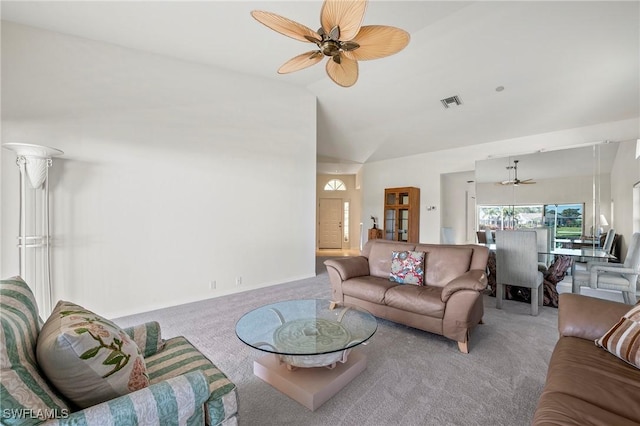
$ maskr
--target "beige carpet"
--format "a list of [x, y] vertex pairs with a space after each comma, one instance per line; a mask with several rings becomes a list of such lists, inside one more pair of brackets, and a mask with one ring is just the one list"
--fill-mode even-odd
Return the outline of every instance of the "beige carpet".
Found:
[[557, 308], [541, 307], [539, 317], [529, 316], [529, 306], [525, 303], [505, 301], [503, 310], [495, 310], [495, 298], [485, 296], [485, 323], [474, 330], [471, 336], [470, 353], [466, 355], [459, 352], [456, 343], [445, 338], [380, 319], [378, 329], [368, 345], [362, 348], [368, 359], [368, 368], [337, 395], [313, 413], [255, 377], [252, 372], [252, 361], [263, 354], [239, 342], [234, 331], [235, 322], [246, 312], [261, 305], [285, 299], [330, 297], [328, 278], [319, 258], [319, 275], [313, 278], [117, 319], [118, 325], [127, 326], [150, 320], [159, 320], [165, 337], [184, 335], [226, 373], [238, 387], [240, 425], [439, 425], [529, 425], [544, 382], [549, 358], [557, 337]]

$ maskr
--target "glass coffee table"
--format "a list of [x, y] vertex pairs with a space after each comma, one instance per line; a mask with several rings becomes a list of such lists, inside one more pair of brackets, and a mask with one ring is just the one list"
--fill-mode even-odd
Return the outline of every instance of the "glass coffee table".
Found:
[[361, 308], [337, 305], [330, 301], [319, 299], [281, 301], [260, 307], [245, 314], [236, 324], [236, 335], [244, 343], [267, 354], [254, 361], [254, 374], [278, 390], [310, 409], [315, 410], [345, 386], [366, 368], [366, 356], [353, 348], [367, 342], [377, 330], [377, 321], [373, 315]]

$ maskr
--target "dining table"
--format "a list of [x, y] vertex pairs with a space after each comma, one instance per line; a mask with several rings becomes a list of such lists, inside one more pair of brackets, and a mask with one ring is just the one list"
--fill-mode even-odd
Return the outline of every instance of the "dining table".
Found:
[[[571, 268], [571, 276], [575, 271], [575, 261], [583, 262], [591, 260], [607, 261], [616, 260], [616, 256], [613, 255], [602, 249], [598, 248], [552, 248], [550, 250], [540, 251], [537, 253], [556, 256], [567, 256], [572, 259]], [[479, 244], [488, 247], [490, 251], [496, 251], [496, 244]]]

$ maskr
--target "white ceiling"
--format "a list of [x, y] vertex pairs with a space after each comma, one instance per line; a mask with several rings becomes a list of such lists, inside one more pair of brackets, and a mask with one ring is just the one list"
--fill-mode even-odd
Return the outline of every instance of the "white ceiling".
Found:
[[[314, 47], [275, 33], [252, 19], [249, 13], [254, 8], [274, 12], [317, 30], [321, 3], [317, 1], [143, 1], [139, 2], [51, 1], [1, 1], [1, 19], [258, 76], [302, 87], [314, 93], [318, 100], [318, 172], [352, 173], [366, 162], [635, 118], [640, 115], [640, 1], [593, 1], [543, 2], [370, 1], [363, 24], [380, 24], [400, 27], [412, 34], [408, 48], [391, 57], [360, 63], [360, 78], [353, 88], [341, 88], [328, 79], [321, 64], [289, 75], [278, 75], [275, 70], [288, 59]], [[444, 110], [439, 99], [459, 95], [464, 105]]]

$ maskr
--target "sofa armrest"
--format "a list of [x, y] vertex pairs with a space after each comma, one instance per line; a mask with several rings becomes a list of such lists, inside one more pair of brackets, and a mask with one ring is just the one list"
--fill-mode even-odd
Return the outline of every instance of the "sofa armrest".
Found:
[[589, 340], [594, 340], [603, 336], [612, 326], [618, 322], [623, 315], [629, 311], [631, 305], [570, 293], [561, 293], [559, 297], [558, 320], [558, 329], [561, 336], [566, 337], [577, 337]]
[[329, 268], [334, 268], [337, 272], [342, 280], [343, 281], [351, 278], [370, 275], [368, 259], [362, 256], [358, 256], [354, 257], [348, 257], [333, 259], [328, 259], [323, 263]]
[[453, 293], [462, 290], [469, 290], [482, 291], [487, 287], [488, 278], [485, 270], [473, 269], [447, 283], [444, 287], [441, 294], [441, 300], [446, 303]]
[[159, 323], [154, 321], [123, 329], [135, 342], [144, 358], [154, 354], [159, 351], [164, 347], [164, 341], [161, 336], [161, 329]]
[[[148, 387], [67, 415], [63, 414], [60, 418], [46, 422], [45, 425], [102, 425], [106, 424], [129, 425], [152, 423], [163, 424], [169, 423], [176, 424], [199, 424], [204, 423], [204, 404], [210, 395], [208, 380], [202, 371], [193, 371], [152, 385]], [[140, 413], [144, 418], [139, 418]]]

